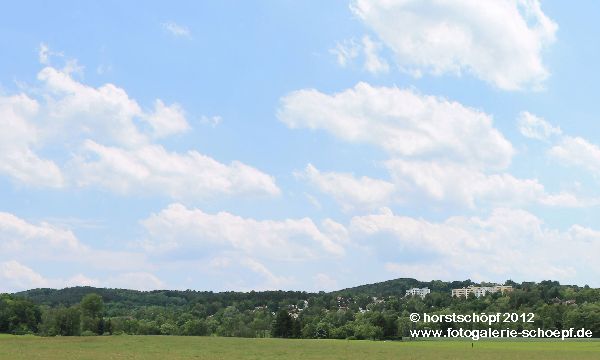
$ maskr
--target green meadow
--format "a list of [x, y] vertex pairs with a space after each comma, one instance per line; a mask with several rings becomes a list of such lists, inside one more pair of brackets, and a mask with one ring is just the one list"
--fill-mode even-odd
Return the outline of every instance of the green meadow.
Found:
[[362, 360], [373, 359], [523, 359], [529, 360], [542, 359], [600, 359], [600, 341], [480, 341], [472, 343], [468, 341], [358, 341], [336, 340], [258, 339], [213, 337], [143, 336], [52, 337], [20, 336], [0, 335], [0, 359], [42, 359], [46, 360], [83, 359], [221, 359], [225, 360], [246, 359], [283, 359], [287, 360], [326, 359]]

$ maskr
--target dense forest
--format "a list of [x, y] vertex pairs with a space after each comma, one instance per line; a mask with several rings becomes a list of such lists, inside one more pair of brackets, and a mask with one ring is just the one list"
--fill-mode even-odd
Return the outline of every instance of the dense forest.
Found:
[[[594, 337], [600, 337], [600, 289], [565, 285], [552, 281], [515, 283], [508, 281], [515, 291], [505, 294], [495, 293], [477, 298], [473, 296], [467, 299], [451, 297], [449, 290], [475, 284], [469, 280], [450, 282], [435, 281], [421, 282], [414, 279], [403, 278], [331, 292], [310, 293], [293, 291], [231, 292], [170, 291], [166, 290], [144, 292], [131, 290], [78, 287], [62, 289], [35, 289], [13, 294], [0, 294], [0, 333], [25, 334], [37, 334], [42, 336], [115, 335], [123, 334], [309, 338], [365, 339], [400, 339], [407, 336], [410, 328], [485, 327], [489, 324], [439, 324], [411, 323], [408, 318], [409, 313], [450, 314], [490, 313], [505, 312], [535, 313], [534, 323], [492, 324], [492, 328], [542, 328], [546, 329], [583, 328], [592, 330]], [[404, 296], [406, 290], [413, 287], [428, 287], [432, 292], [423, 298]]]

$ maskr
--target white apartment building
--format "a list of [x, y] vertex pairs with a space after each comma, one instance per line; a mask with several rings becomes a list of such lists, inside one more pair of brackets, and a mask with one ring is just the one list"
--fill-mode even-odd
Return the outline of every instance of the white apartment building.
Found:
[[426, 295], [430, 293], [430, 289], [428, 288], [412, 288], [408, 290], [406, 290], [406, 296], [419, 296], [423, 299]]
[[512, 292], [513, 291], [513, 287], [511, 286], [500, 285], [496, 285], [495, 287], [494, 285], [494, 292], [500, 291], [502, 293], [508, 292]]
[[465, 288], [456, 289], [452, 289], [452, 297], [467, 297], [471, 294], [474, 294], [478, 298], [484, 296], [489, 293], [493, 293], [500, 292], [503, 294], [506, 292], [510, 292], [513, 290], [512, 286], [496, 285], [491, 287], [485, 286], [480, 287], [471, 285]]

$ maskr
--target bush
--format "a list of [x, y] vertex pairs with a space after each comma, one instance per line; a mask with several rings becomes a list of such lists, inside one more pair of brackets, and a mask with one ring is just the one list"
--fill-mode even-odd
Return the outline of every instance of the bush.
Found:
[[88, 330], [86, 330], [81, 333], [81, 336], [96, 336], [97, 334], [95, 332]]

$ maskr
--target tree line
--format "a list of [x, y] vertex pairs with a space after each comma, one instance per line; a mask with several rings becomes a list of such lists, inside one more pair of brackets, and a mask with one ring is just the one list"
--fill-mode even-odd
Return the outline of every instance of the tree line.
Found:
[[[413, 279], [397, 279], [389, 282], [373, 284], [329, 293], [313, 293], [286, 291], [216, 293], [191, 291], [162, 291], [142, 292], [130, 290], [77, 287], [59, 290], [37, 289], [15, 294], [0, 294], [0, 333], [23, 334], [35, 334], [43, 336], [117, 335], [121, 334], [258, 337], [355, 339], [399, 339], [408, 336], [410, 328], [426, 328], [435, 329], [489, 326], [488, 324], [459, 324], [447, 323], [435, 324], [411, 323], [408, 317], [412, 312], [429, 314], [518, 312], [535, 314], [534, 323], [503, 323], [490, 325], [499, 329], [512, 327], [518, 330], [529, 328], [560, 329], [573, 327], [590, 329], [596, 337], [600, 337], [600, 289], [563, 285], [553, 281], [515, 283], [509, 282], [516, 289], [511, 293], [497, 293], [478, 298], [473, 296], [467, 299], [451, 298], [449, 290], [454, 286], [468, 286], [473, 282], [419, 282]], [[403, 296], [407, 288], [429, 286], [433, 291], [424, 298]]]

